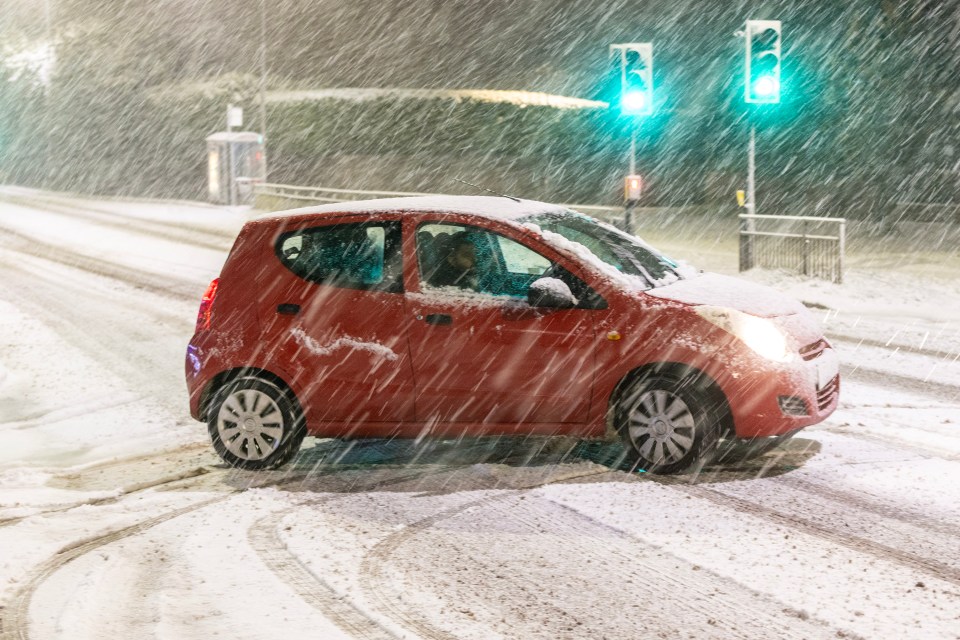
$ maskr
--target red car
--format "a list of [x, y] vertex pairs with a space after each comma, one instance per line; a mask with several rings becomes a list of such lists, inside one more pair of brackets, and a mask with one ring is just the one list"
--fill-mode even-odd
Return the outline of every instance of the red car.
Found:
[[215, 450], [230, 465], [250, 469], [276, 467], [294, 457], [305, 435], [344, 438], [550, 434], [603, 438], [610, 428], [619, 433], [634, 464], [647, 470], [670, 474], [708, 461], [721, 439], [782, 438], [828, 417], [838, 405], [838, 359], [804, 306], [767, 288], [681, 266], [632, 236], [582, 214], [554, 205], [503, 197], [404, 197], [328, 205], [264, 215], [244, 225], [219, 276], [205, 293], [185, 363], [192, 417], [207, 423]]

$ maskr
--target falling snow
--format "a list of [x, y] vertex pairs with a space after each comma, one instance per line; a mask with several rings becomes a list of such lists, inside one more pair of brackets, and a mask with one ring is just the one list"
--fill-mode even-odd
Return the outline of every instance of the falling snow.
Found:
[[[467, 1], [201, 0], [0, 0], [0, 544], [0, 636], [28, 638], [463, 638], [960, 638], [960, 161], [959, 10], [951, 3], [911, 0], [729, 2], [610, 0]], [[183, 382], [185, 353], [201, 298], [246, 222], [279, 215], [289, 221], [306, 207], [360, 213], [382, 203], [325, 204], [323, 198], [364, 197], [358, 190], [430, 194], [405, 204], [423, 211], [487, 210], [490, 195], [503, 205], [494, 217], [664, 306], [696, 300], [717, 325], [765, 315], [799, 333], [826, 334], [840, 360], [841, 400], [832, 417], [755, 456], [729, 445], [709, 466], [672, 477], [634, 472], [625, 467], [619, 442], [568, 437], [430, 437], [439, 424], [418, 425], [419, 439], [308, 439], [288, 467], [255, 473], [226, 468], [212, 451], [206, 426], [191, 419]], [[258, 200], [256, 207], [208, 205], [207, 137], [225, 130], [228, 105], [243, 108], [243, 130], [264, 135], [268, 183], [329, 189]], [[765, 264], [738, 274], [738, 190], [747, 190], [747, 152], [755, 135], [756, 213], [844, 218], [843, 283], [801, 275], [834, 226], [779, 220], [762, 233], [802, 233], [801, 243], [768, 245], [795, 269]], [[663, 276], [625, 274], [573, 240], [524, 219], [581, 205], [619, 235], [631, 145], [643, 188], [630, 229], [656, 248]], [[746, 19], [782, 20], [781, 103], [744, 105], [744, 23]], [[368, 360], [388, 384], [407, 363], [404, 340], [367, 340], [340, 326], [333, 334], [293, 329], [293, 348], [330, 360]], [[620, 115], [610, 44], [653, 44], [654, 113], [639, 120]], [[441, 300], [480, 315], [503, 307], [497, 332], [527, 305], [459, 289], [404, 293], [405, 313]], [[539, 388], [584, 362], [553, 362], [520, 384]], [[708, 350], [700, 336], [674, 335], [677, 349]], [[590, 327], [600, 339], [619, 340], [622, 327]], [[238, 337], [213, 346], [222, 353], [236, 352]]]
[[[4, 188], [0, 220], [5, 277], [0, 286], [0, 416], [5, 445], [0, 464], [0, 599], [7, 604], [4, 625], [30, 625], [31, 637], [95, 638], [117, 628], [131, 638], [165, 632], [189, 639], [230, 628], [234, 637], [322, 633], [329, 638], [392, 634], [413, 637], [592, 637], [605, 634], [638, 636], [661, 626], [705, 637], [767, 637], [772, 624], [804, 637], [919, 635], [950, 639], [958, 629], [954, 540], [960, 517], [955, 468], [960, 451], [960, 308], [960, 267], [945, 259], [932, 271], [921, 260], [894, 269], [874, 266], [877, 252], [851, 255], [849, 285], [834, 285], [767, 271], [748, 274], [804, 300], [841, 353], [844, 381], [841, 405], [832, 419], [753, 461], [707, 467], [697, 475], [662, 480], [617, 470], [618, 444], [561, 438], [347, 441], [310, 439], [290, 466], [278, 472], [229, 472], [211, 454], [204, 427], [187, 416], [182, 381], [182, 354], [204, 286], [218, 271], [233, 235], [253, 212], [196, 205], [107, 201]], [[735, 242], [678, 241], [653, 229], [647, 239], [694, 263], [735, 271]], [[254, 588], [263, 607], [284, 613], [264, 617], [230, 594]], [[911, 271], [924, 270], [927, 305], [913, 300], [920, 281]]]

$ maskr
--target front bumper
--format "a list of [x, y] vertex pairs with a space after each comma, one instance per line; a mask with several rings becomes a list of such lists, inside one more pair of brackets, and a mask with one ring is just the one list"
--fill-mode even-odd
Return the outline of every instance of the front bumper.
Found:
[[735, 435], [740, 438], [756, 438], [782, 435], [821, 422], [832, 414], [838, 404], [840, 387], [839, 360], [833, 348], [826, 347], [790, 363], [773, 365], [753, 359], [755, 365], [741, 370], [727, 381], [725, 390], [733, 419]]

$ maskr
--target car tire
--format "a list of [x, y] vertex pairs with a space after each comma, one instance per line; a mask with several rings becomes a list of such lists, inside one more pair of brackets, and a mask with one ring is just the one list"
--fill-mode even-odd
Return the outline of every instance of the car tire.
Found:
[[670, 474], [701, 467], [711, 461], [720, 437], [722, 412], [724, 405], [720, 392], [696, 372], [688, 370], [649, 371], [630, 382], [619, 395], [615, 409], [616, 428], [626, 448], [627, 461], [632, 469], [641, 469], [652, 473]]
[[257, 377], [242, 377], [228, 382], [217, 391], [208, 414], [208, 429], [214, 448], [220, 457], [229, 465], [236, 468], [252, 470], [276, 468], [286, 463], [296, 455], [306, 434], [306, 424], [293, 393], [273, 383]]

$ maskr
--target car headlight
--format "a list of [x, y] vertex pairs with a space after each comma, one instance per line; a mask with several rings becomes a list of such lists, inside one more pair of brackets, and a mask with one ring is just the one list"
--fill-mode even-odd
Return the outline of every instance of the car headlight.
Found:
[[735, 336], [761, 357], [778, 362], [787, 362], [793, 359], [794, 355], [789, 348], [786, 336], [780, 328], [770, 320], [750, 315], [731, 308], [702, 305], [695, 309], [701, 317]]

